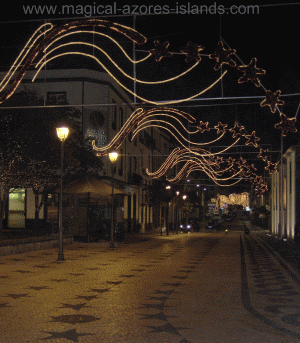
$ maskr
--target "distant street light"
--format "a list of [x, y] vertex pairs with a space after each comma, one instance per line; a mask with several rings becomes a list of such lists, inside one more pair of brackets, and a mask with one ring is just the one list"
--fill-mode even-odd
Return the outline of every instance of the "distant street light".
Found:
[[60, 190], [60, 194], [59, 215], [59, 249], [58, 260], [64, 260], [63, 247], [63, 231], [62, 212], [62, 208], [63, 188], [63, 167], [64, 147], [64, 143], [67, 138], [69, 133], [69, 129], [66, 127], [58, 127], [60, 128], [56, 128], [57, 135], [61, 142], [61, 171]]
[[110, 247], [113, 248], [114, 248], [114, 164], [117, 160], [118, 156], [118, 153], [116, 152], [112, 152], [110, 153], [109, 154], [109, 158], [112, 163], [112, 191], [111, 210], [111, 240]]

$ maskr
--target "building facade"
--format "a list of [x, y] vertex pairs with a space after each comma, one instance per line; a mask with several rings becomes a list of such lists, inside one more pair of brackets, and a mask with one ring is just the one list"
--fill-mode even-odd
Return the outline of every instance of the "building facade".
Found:
[[299, 194], [300, 186], [300, 177], [299, 173], [300, 163], [300, 148], [299, 144], [288, 149], [287, 149], [278, 165], [278, 172], [272, 173], [271, 180], [271, 233], [282, 238], [297, 239], [300, 237], [300, 198]]
[[[136, 108], [132, 100], [124, 90], [105, 73], [87, 69], [50, 69], [40, 72], [37, 78], [32, 83], [33, 71], [28, 71], [17, 91], [33, 92], [44, 99], [44, 104], [48, 106], [57, 106], [66, 104], [80, 111], [80, 115], [78, 119], [84, 138], [96, 139], [96, 146], [106, 146], [117, 134], [126, 121]], [[88, 205], [90, 213], [94, 213], [93, 217], [107, 220], [106, 227], [111, 217], [111, 191], [113, 181], [115, 189], [123, 189], [119, 194], [115, 195], [115, 220], [122, 226], [125, 231], [133, 231], [146, 232], [154, 229], [153, 223], [158, 222], [154, 217], [156, 212], [150, 204], [147, 195], [147, 189], [151, 183], [146, 171], [147, 167], [150, 171], [158, 169], [170, 151], [170, 141], [167, 133], [154, 127], [149, 127], [140, 132], [131, 140], [130, 135], [126, 138], [118, 150], [119, 156], [113, 167], [107, 156], [101, 156], [104, 167], [98, 174], [99, 178], [110, 187], [108, 192], [93, 197]], [[33, 216], [31, 191], [20, 189], [10, 193], [7, 216], [8, 227], [16, 226], [16, 206], [20, 206], [19, 217], [19, 227], [25, 226], [25, 222]], [[39, 218], [54, 223], [58, 216], [58, 200], [57, 195], [49, 195], [48, 202], [44, 208], [39, 212]], [[64, 215], [65, 220], [72, 215], [68, 211]], [[24, 219], [20, 220], [22, 212]], [[71, 226], [68, 233], [72, 233]]]

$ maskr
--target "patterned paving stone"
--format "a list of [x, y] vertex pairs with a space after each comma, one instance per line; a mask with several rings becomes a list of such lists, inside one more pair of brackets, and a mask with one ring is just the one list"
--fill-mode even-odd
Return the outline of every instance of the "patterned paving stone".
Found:
[[111, 290], [108, 288], [100, 289], [94, 288], [89, 291], [91, 292], [97, 292], [98, 294], [102, 294], [107, 292]]
[[[210, 264], [214, 259], [205, 258], [203, 243], [210, 240], [209, 235], [203, 242], [194, 242], [186, 236], [175, 237], [173, 241], [165, 237], [158, 244], [143, 243], [146, 248], [142, 249], [142, 243], [123, 245], [113, 250], [101, 248], [96, 252], [93, 245], [72, 249], [66, 249], [66, 261], [50, 261], [47, 254], [19, 256], [27, 260], [22, 262], [22, 267], [16, 267], [18, 261], [9, 261], [8, 266], [19, 268], [19, 272], [13, 270], [9, 273], [6, 265], [0, 265], [2, 295], [0, 305], [1, 314], [0, 329], [5, 325], [5, 329], [0, 336], [0, 343], [37, 343], [42, 341], [57, 343], [73, 342], [86, 343], [134, 343], [138, 342], [165, 343], [203, 343], [230, 342], [231, 337], [242, 324], [242, 334], [250, 332], [252, 341], [243, 340], [244, 336], [231, 342], [257, 342], [274, 343], [278, 341], [257, 339], [256, 332], [262, 332], [260, 339], [265, 333], [260, 326], [253, 322], [247, 317], [244, 324], [240, 320], [242, 316], [232, 306], [232, 300], [215, 291], [213, 284], [209, 284], [207, 274], [216, 276], [223, 271], [217, 263], [212, 269]], [[234, 297], [241, 292], [237, 281], [240, 277], [239, 268], [235, 268], [241, 256], [235, 256], [228, 264], [226, 259], [229, 254], [222, 254], [225, 244], [220, 247], [221, 260], [225, 269], [232, 264], [238, 279], [234, 279], [230, 272], [230, 282], [222, 288], [222, 292], [230, 288], [230, 295]], [[280, 312], [297, 310], [286, 298], [273, 296], [264, 312], [275, 316]], [[203, 332], [213, 327], [216, 331], [220, 325], [230, 320], [231, 313], [237, 314], [238, 318], [231, 332], [210, 339], [210, 336], [203, 337]], [[287, 324], [296, 327], [299, 320], [296, 314], [283, 317]], [[252, 272], [257, 282], [275, 275], [260, 274], [258, 268]], [[224, 304], [230, 303], [231, 311], [223, 323]], [[10, 329], [11, 318], [20, 328], [19, 333]], [[216, 311], [212, 313], [203, 305], [215, 303]], [[213, 243], [207, 249], [210, 254], [217, 243]], [[206, 293], [208, 297], [205, 302], [201, 303]], [[9, 339], [9, 332], [14, 335], [14, 339]], [[51, 268], [40, 268], [36, 266], [51, 266]], [[82, 259], [79, 255], [88, 256]], [[56, 250], [52, 255], [57, 256]], [[296, 343], [290, 339], [289, 343]], [[183, 241], [187, 244], [178, 244]], [[213, 335], [213, 330], [208, 331]]]
[[55, 331], [51, 332], [43, 332], [51, 335], [46, 337], [45, 337], [40, 340], [53, 340], [57, 341], [57, 339], [64, 339], [69, 340], [75, 342], [79, 342], [79, 337], [88, 336], [94, 336], [94, 334], [88, 333], [77, 333], [76, 329], [70, 329], [70, 330], [59, 332], [57, 331], [56, 333]]
[[63, 308], [72, 309], [78, 311], [79, 311], [83, 308], [89, 307], [91, 306], [86, 306], [86, 303], [82, 303], [84, 304], [61, 304], [64, 305], [58, 308]]
[[83, 299], [87, 301], [92, 301], [90, 300], [96, 299], [99, 297], [94, 295], [89, 296], [81, 295], [77, 295], [78, 300], [79, 299]]
[[119, 285], [124, 281], [106, 281], [106, 283], [114, 285]]
[[50, 281], [58, 283], [60, 283], [68, 281], [67, 279], [50, 279]]
[[4, 297], [9, 297], [13, 299], [17, 299], [25, 297], [31, 297], [27, 294], [8, 294]]
[[29, 286], [28, 289], [32, 289], [33, 290], [38, 291], [46, 289], [50, 289], [49, 288], [48, 286]]
[[160, 333], [165, 332], [170, 333], [176, 335], [180, 335], [179, 330], [187, 329], [189, 328], [181, 327], [174, 327], [171, 323], [167, 323], [167, 324], [159, 326], [147, 326], [152, 329], [149, 333]]
[[85, 315], [79, 314], [77, 315], [67, 315], [55, 316], [51, 316], [53, 322], [67, 323], [72, 324], [86, 323], [94, 321], [99, 320], [99, 318], [89, 315]]

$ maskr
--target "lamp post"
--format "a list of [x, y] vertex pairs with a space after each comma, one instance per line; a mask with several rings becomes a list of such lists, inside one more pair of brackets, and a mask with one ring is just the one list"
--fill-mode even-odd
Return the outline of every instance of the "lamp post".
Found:
[[178, 234], [179, 220], [179, 212], [178, 201], [177, 199], [180, 193], [179, 191], [176, 191], [176, 199], [175, 212], [176, 220], [175, 218], [176, 226], [176, 234]]
[[110, 247], [113, 248], [114, 248], [114, 164], [117, 160], [118, 156], [118, 153], [116, 152], [110, 152], [109, 154], [109, 158], [112, 163], [112, 191], [111, 210], [111, 238]]
[[[169, 235], [169, 209], [166, 216], [166, 231], [167, 233], [165, 234]], [[171, 186], [169, 185], [168, 185], [164, 188], [167, 190], [171, 190]], [[170, 207], [170, 202], [169, 205], [168, 210]], [[172, 205], [172, 201], [171, 199], [171, 203]], [[172, 214], [173, 216], [173, 211]]]
[[60, 128], [56, 128], [57, 135], [61, 142], [61, 168], [60, 175], [61, 173], [60, 188], [60, 193], [59, 214], [59, 249], [58, 260], [64, 260], [63, 247], [63, 234], [62, 213], [62, 208], [63, 188], [63, 165], [64, 147], [64, 143], [67, 138], [69, 133], [69, 129], [66, 127], [58, 127]]

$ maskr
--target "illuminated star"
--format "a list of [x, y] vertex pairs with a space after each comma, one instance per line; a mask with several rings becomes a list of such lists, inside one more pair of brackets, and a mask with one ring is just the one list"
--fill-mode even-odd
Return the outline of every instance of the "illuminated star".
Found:
[[219, 169], [220, 169], [221, 166], [220, 165], [224, 163], [223, 158], [224, 157], [217, 156], [214, 163], [215, 163], [216, 168]]
[[274, 93], [269, 90], [267, 90], [266, 93], [266, 99], [261, 102], [261, 107], [268, 106], [273, 114], [274, 113], [275, 113], [277, 104], [278, 105], [283, 105], [285, 101], [279, 100], [279, 97], [281, 93], [281, 91], [279, 90]]
[[195, 60], [199, 62], [201, 61], [201, 57], [199, 56], [199, 52], [203, 50], [204, 50], [205, 47], [200, 45], [197, 45], [190, 41], [185, 48], [181, 48], [181, 50], [180, 51], [186, 55], [185, 61], [188, 63], [193, 62], [191, 61]]
[[286, 114], [280, 113], [281, 122], [274, 125], [275, 128], [277, 129], [281, 129], [282, 133], [282, 136], [286, 137], [289, 132], [293, 132], [293, 133], [297, 132], [297, 128], [295, 127], [296, 123], [296, 118], [287, 118]]
[[258, 197], [262, 195], [262, 193], [266, 192], [268, 189], [267, 185], [265, 184], [261, 184], [258, 186], [259, 187], [255, 189], [255, 195]]
[[255, 175], [255, 173], [257, 170], [257, 168], [255, 168], [254, 164], [252, 164], [249, 166], [248, 164], [246, 174], [249, 178], [253, 175]]
[[259, 190], [263, 193], [267, 191], [268, 189], [267, 185], [266, 184], [262, 184], [259, 186]]
[[253, 185], [258, 185], [262, 183], [263, 181], [262, 177], [257, 175], [256, 176], [253, 182]]
[[270, 161], [267, 162], [267, 166], [264, 168], [269, 171], [270, 174], [274, 173], [272, 172], [277, 172], [277, 163], [271, 163]]
[[216, 129], [217, 129], [217, 134], [224, 133], [226, 132], [226, 127], [228, 126], [227, 124], [223, 124], [220, 122], [217, 123], [219, 124], [213, 127]]
[[261, 140], [260, 139], [259, 137], [256, 137], [255, 132], [254, 130], [251, 135], [246, 135], [245, 137], [247, 140], [248, 141], [244, 144], [248, 145], [252, 144], [254, 147], [258, 147], [257, 141]]
[[260, 152], [257, 156], [257, 157], [263, 159], [261, 160], [265, 161], [267, 160], [267, 156], [266, 153], [270, 150], [268, 149], [265, 150], [261, 149], [260, 148]]
[[246, 160], [244, 160], [241, 156], [240, 159], [237, 163], [240, 169], [241, 168], [247, 167], [247, 163]]
[[203, 133], [205, 131], [210, 131], [210, 128], [208, 126], [209, 122], [203, 123], [201, 120], [199, 126], [196, 127], [199, 129], [200, 133]]
[[225, 49], [222, 41], [219, 41], [217, 49], [218, 50], [214, 53], [209, 55], [210, 60], [211, 59], [215, 59], [217, 61], [215, 66], [214, 68], [215, 70], [219, 70], [222, 65], [225, 64], [230, 65], [228, 66], [236, 67], [236, 64], [234, 60], [229, 57], [234, 54], [235, 54], [236, 50], [232, 49]]
[[161, 43], [158, 41], [156, 41], [154, 42], [155, 48], [149, 51], [154, 56], [156, 61], [158, 62], [164, 57], [172, 57], [173, 55], [172, 53], [168, 51], [169, 44], [170, 44], [169, 42]]
[[229, 130], [229, 131], [233, 133], [232, 137], [235, 138], [239, 135], [242, 136], [246, 135], [245, 134], [244, 127], [239, 125], [236, 121], [234, 127]]
[[230, 156], [227, 161], [228, 165], [234, 166], [232, 165], [234, 165], [235, 159], [234, 159]]
[[259, 79], [258, 76], [259, 75], [263, 75], [267, 72], [266, 71], [260, 68], [257, 68], [256, 65], [257, 60], [256, 58], [252, 58], [248, 66], [239, 66], [238, 69], [239, 70], [243, 72], [244, 74], [238, 81], [238, 83], [243, 83], [249, 81], [253, 82], [256, 87], [260, 87], [261, 84]]

